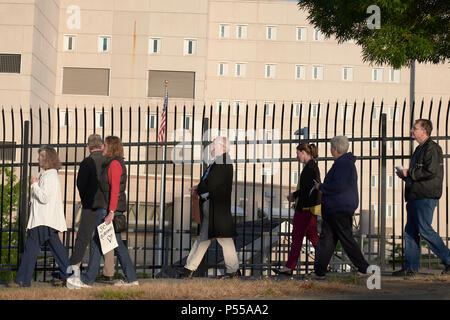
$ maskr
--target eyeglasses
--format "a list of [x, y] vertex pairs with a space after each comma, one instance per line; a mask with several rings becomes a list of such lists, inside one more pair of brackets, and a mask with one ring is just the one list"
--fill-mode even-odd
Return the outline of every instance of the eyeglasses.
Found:
[[414, 126], [410, 129], [414, 131], [421, 130], [425, 130], [421, 127]]

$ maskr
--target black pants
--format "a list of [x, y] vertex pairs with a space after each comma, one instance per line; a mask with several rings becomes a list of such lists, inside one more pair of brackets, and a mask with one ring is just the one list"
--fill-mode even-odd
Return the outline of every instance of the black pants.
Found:
[[97, 217], [95, 210], [89, 209], [83, 209], [81, 216], [80, 223], [74, 247], [72, 254], [70, 258], [70, 264], [75, 265], [81, 262], [84, 255], [87, 247], [90, 242], [91, 241], [96, 227]]
[[365, 259], [358, 245], [354, 239], [352, 229], [353, 212], [344, 212], [328, 213], [324, 210], [323, 213], [322, 230], [318, 242], [316, 250], [314, 268], [317, 275], [321, 276], [325, 274], [329, 263], [336, 247], [338, 240], [340, 241], [347, 255], [359, 271], [365, 273], [369, 265]]

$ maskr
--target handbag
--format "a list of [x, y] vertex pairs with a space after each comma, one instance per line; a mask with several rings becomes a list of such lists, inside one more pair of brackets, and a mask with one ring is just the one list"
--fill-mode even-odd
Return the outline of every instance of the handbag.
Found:
[[123, 214], [115, 214], [113, 221], [113, 224], [115, 233], [119, 233], [123, 232], [127, 230], [127, 219], [125, 215]]

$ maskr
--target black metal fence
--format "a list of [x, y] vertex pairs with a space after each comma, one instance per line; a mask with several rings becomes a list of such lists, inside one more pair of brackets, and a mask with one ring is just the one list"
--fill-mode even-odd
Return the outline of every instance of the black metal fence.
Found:
[[[216, 135], [228, 136], [234, 166], [234, 181], [232, 211], [238, 234], [235, 240], [241, 267], [245, 275], [271, 275], [271, 268], [285, 264], [289, 250], [293, 205], [286, 198], [295, 188], [301, 167], [296, 158], [295, 146], [303, 139], [316, 144], [319, 150], [319, 166], [323, 178], [333, 162], [327, 141], [335, 135], [346, 135], [350, 138], [351, 150], [357, 158], [360, 205], [354, 217], [354, 233], [368, 262], [390, 269], [401, 267], [403, 248], [403, 230], [406, 220], [402, 182], [394, 174], [397, 164], [407, 168], [414, 144], [409, 136], [412, 120], [419, 118], [431, 119], [434, 125], [432, 138], [442, 146], [444, 157], [444, 193], [436, 210], [434, 227], [448, 245], [449, 239], [449, 124], [450, 100], [408, 106], [406, 102], [390, 105], [370, 103], [293, 103], [241, 105], [179, 106], [169, 104], [167, 119], [168, 138], [164, 148], [158, 137], [161, 106], [44, 108], [2, 108], [0, 148], [1, 260], [0, 270], [3, 277], [17, 270], [24, 243], [28, 215], [29, 179], [38, 173], [37, 150], [42, 143], [56, 147], [63, 164], [60, 174], [68, 232], [62, 233], [62, 239], [70, 254], [75, 240], [81, 209], [76, 183], [76, 177], [79, 164], [88, 152], [85, 145], [89, 134], [118, 135], [124, 143], [127, 168], [128, 228], [124, 237], [139, 275], [151, 277], [170, 273], [170, 266], [183, 264], [198, 230], [197, 224], [193, 222], [189, 187], [197, 184], [208, 159], [208, 146]], [[199, 271], [202, 275], [223, 273], [224, 263], [220, 246], [213, 242]], [[44, 246], [36, 267], [36, 278], [46, 280], [49, 272], [55, 269], [55, 262]], [[314, 248], [305, 240], [297, 269], [298, 273], [309, 272], [314, 259]], [[329, 267], [337, 271], [349, 270], [349, 261], [339, 247]], [[425, 246], [422, 251], [422, 266], [432, 268], [440, 262]], [[83, 266], [88, 262], [86, 253]]]

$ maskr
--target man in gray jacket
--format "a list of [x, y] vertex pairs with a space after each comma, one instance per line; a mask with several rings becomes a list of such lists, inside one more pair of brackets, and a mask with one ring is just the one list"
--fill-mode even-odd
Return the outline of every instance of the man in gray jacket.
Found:
[[405, 169], [398, 167], [397, 174], [405, 183], [405, 195], [407, 214], [407, 221], [404, 234], [405, 240], [405, 261], [402, 269], [393, 273], [393, 276], [413, 276], [417, 272], [419, 268], [421, 248], [420, 243], [420, 235], [430, 248], [442, 261], [445, 267], [443, 274], [448, 274], [450, 262], [450, 250], [444, 243], [441, 237], [436, 233], [431, 225], [432, 223], [434, 210], [442, 194], [443, 174], [443, 155], [441, 147], [436, 143], [430, 139], [432, 129], [432, 125], [431, 121], [424, 119], [416, 120], [411, 130], [411, 137], [419, 143], [412, 156], [409, 169]]

